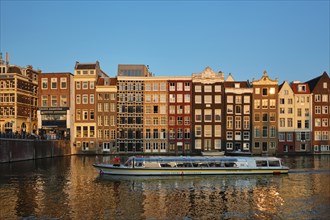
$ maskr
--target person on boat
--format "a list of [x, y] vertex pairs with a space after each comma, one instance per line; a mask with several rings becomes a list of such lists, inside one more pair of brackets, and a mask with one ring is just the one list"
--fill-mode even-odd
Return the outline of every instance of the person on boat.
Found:
[[120, 162], [121, 164], [120, 159], [118, 156], [115, 156], [113, 160], [113, 165], [116, 166], [120, 166]]

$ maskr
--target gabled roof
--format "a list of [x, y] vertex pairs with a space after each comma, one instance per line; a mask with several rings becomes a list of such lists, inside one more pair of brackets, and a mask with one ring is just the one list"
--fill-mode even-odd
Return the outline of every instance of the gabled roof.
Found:
[[313, 92], [316, 86], [322, 77], [330, 78], [329, 77], [328, 75], [325, 71], [323, 74], [306, 82], [307, 83], [308, 83], [310, 90], [311, 91]]

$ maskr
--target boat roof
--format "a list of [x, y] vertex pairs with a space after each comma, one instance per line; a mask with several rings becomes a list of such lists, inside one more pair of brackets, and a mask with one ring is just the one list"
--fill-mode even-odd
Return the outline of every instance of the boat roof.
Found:
[[133, 156], [128, 158], [128, 160], [133, 160], [133, 159], [137, 162], [174, 162], [172, 161], [179, 162], [199, 162], [204, 161], [202, 162], [221, 161], [232, 162], [241, 161], [262, 160], [279, 160], [279, 158], [273, 157], [235, 157], [231, 156], [227, 157], [228, 156], [194, 156], [153, 156], [141, 157]]

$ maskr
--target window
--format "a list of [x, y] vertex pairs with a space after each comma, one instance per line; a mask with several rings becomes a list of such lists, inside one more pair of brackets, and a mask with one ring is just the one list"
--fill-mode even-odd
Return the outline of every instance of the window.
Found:
[[244, 108], [243, 110], [245, 115], [246, 114], [250, 114], [250, 106], [248, 105], [244, 105], [243, 109]]
[[280, 118], [280, 127], [285, 127], [285, 118]]
[[94, 89], [94, 82], [90, 82], [90, 89]]
[[244, 131], [243, 134], [243, 140], [250, 140], [250, 132], [246, 131]]
[[87, 94], [83, 94], [82, 99], [82, 103], [84, 104], [88, 104], [88, 95]]
[[211, 104], [212, 102], [212, 96], [210, 95], [205, 95], [204, 98], [204, 103], [207, 104]]
[[185, 82], [184, 85], [184, 90], [186, 91], [190, 91], [190, 82]]
[[51, 106], [53, 107], [57, 107], [57, 96], [53, 96], [52, 94], [51, 99]]
[[221, 85], [215, 85], [215, 92], [221, 92]]
[[322, 95], [322, 102], [328, 102], [328, 96], [329, 95], [326, 94]]
[[190, 125], [190, 117], [189, 116], [185, 116], [184, 119], [184, 125]]
[[276, 94], [275, 93], [275, 88], [273, 87], [271, 87], [269, 93], [272, 95]]
[[235, 119], [235, 129], [241, 129], [241, 117], [240, 116], [236, 116]]
[[57, 78], [51, 78], [51, 89], [57, 89]]
[[262, 113], [262, 121], [264, 122], [268, 122], [268, 113]]
[[268, 89], [267, 88], [263, 88], [262, 90], [262, 94], [263, 96], [267, 96], [268, 92]]
[[257, 122], [261, 121], [260, 120], [260, 114], [259, 113], [255, 113], [254, 117], [254, 121]]
[[233, 114], [233, 105], [227, 105], [227, 114]]
[[[169, 102], [171, 103], [175, 103], [176, 98], [175, 94], [169, 94]], [[146, 102], [147, 102], [147, 101], [146, 100]]]
[[212, 86], [210, 85], [205, 85], [204, 88], [204, 92], [212, 92]]
[[270, 129], [270, 137], [273, 138], [276, 136], [276, 128], [273, 126], [271, 126]]
[[221, 109], [215, 109], [215, 116], [214, 117], [216, 122], [221, 122]]
[[232, 129], [233, 127], [233, 117], [231, 116], [227, 116], [227, 129]]
[[195, 136], [197, 137], [201, 137], [201, 132], [202, 134], [201, 127], [202, 126], [195, 126]]
[[270, 112], [269, 115], [269, 121], [271, 122], [275, 122], [276, 120], [276, 113], [272, 112]]
[[42, 101], [41, 106], [44, 107], [48, 106], [48, 97], [46, 96], [42, 96]]
[[239, 105], [235, 105], [235, 113], [237, 114], [241, 114], [242, 113], [241, 106]]
[[260, 94], [260, 88], [255, 88], [255, 94]]
[[250, 117], [248, 116], [244, 116], [243, 121], [243, 128], [245, 129], [249, 129], [250, 127]]
[[274, 99], [270, 99], [269, 102], [269, 108], [271, 109], [275, 109], [276, 105], [276, 100]]
[[227, 142], [226, 145], [226, 149], [229, 150], [233, 150], [233, 143], [231, 142]]
[[254, 100], [254, 109], [260, 109], [260, 100]]
[[65, 77], [61, 77], [60, 80], [61, 84], [60, 88], [63, 89], [67, 89], [67, 78]]
[[90, 104], [94, 104], [94, 94], [90, 94]]
[[181, 105], [177, 105], [177, 114], [182, 114], [183, 112], [183, 106]]
[[321, 114], [321, 106], [315, 106], [315, 114]]
[[322, 118], [322, 127], [328, 127], [328, 118]]
[[227, 103], [233, 103], [233, 96], [228, 95], [227, 98]]
[[89, 111], [85, 110], [81, 113], [83, 113], [83, 120], [88, 120], [88, 112]]
[[82, 89], [88, 89], [88, 82], [84, 81], [86, 82], [82, 82]]
[[328, 110], [328, 106], [322, 106], [322, 114], [328, 114], [329, 113]]
[[184, 97], [184, 102], [186, 103], [190, 103], [191, 99], [190, 101], [190, 94], [185, 94]]
[[268, 137], [268, 130], [267, 126], [263, 126], [262, 129], [262, 137]]
[[185, 105], [184, 108], [184, 113], [186, 114], [190, 114], [190, 105]]
[[267, 99], [263, 99], [262, 102], [262, 109], [267, 109], [268, 107], [268, 100]]
[[280, 104], [284, 104], [283, 105], [285, 104], [285, 99], [284, 98], [280, 98]]
[[215, 125], [215, 132], [214, 136], [217, 137], [221, 137], [221, 125]]
[[315, 127], [321, 127], [321, 119], [319, 118], [315, 118]]
[[235, 96], [235, 103], [238, 104], [242, 104], [242, 97], [240, 96]]
[[233, 140], [233, 132], [231, 131], [227, 131], [226, 134], [226, 139], [229, 140]]
[[202, 117], [201, 114], [201, 109], [196, 109], [195, 112], [195, 121], [197, 122], [201, 122]]
[[321, 100], [321, 95], [317, 94], [315, 96], [315, 102], [320, 102]]
[[41, 79], [42, 83], [42, 89], [45, 90], [43, 89], [48, 89], [48, 79], [47, 78], [43, 78]]
[[170, 82], [170, 91], [175, 91], [175, 83], [174, 82]]
[[177, 102], [182, 103], [183, 101], [183, 94], [177, 94]]
[[81, 120], [81, 111], [82, 110], [78, 109], [76, 111], [76, 120]]
[[279, 132], [279, 134], [278, 138], [280, 142], [286, 141], [285, 140], [285, 133], [283, 132]]
[[76, 104], [81, 104], [81, 95], [76, 95]]
[[147, 91], [151, 91], [151, 83], [146, 83], [145, 86], [145, 90]]
[[323, 82], [323, 87], [324, 89], [329, 88], [327, 86], [327, 82]]
[[254, 127], [254, 133], [255, 137], [260, 137], [260, 128], [258, 127]]
[[287, 126], [289, 127], [293, 127], [293, 119], [292, 118], [288, 118], [287, 121]]
[[60, 95], [60, 106], [62, 107], [67, 106], [67, 96], [65, 95]]
[[216, 104], [220, 104], [221, 102], [221, 95], [214, 95], [215, 101]]
[[177, 91], [183, 91], [183, 83], [182, 82], [178, 82], [177, 85]]
[[211, 122], [212, 120], [212, 110], [210, 109], [205, 109], [204, 112], [204, 121], [207, 122]]

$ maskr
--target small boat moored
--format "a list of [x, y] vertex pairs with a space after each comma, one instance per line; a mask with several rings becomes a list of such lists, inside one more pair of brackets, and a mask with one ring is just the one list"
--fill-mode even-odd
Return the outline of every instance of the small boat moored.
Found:
[[216, 157], [208, 157], [198, 156], [194, 157], [186, 156], [164, 156], [136, 157], [129, 157], [125, 164], [116, 165], [110, 164], [93, 164], [94, 167], [99, 170], [100, 174], [120, 175], [141, 176], [153, 176], [176, 175], [226, 175], [249, 174], [288, 174], [289, 168], [283, 165], [280, 158], [272, 157], [228, 157], [224, 156]]

